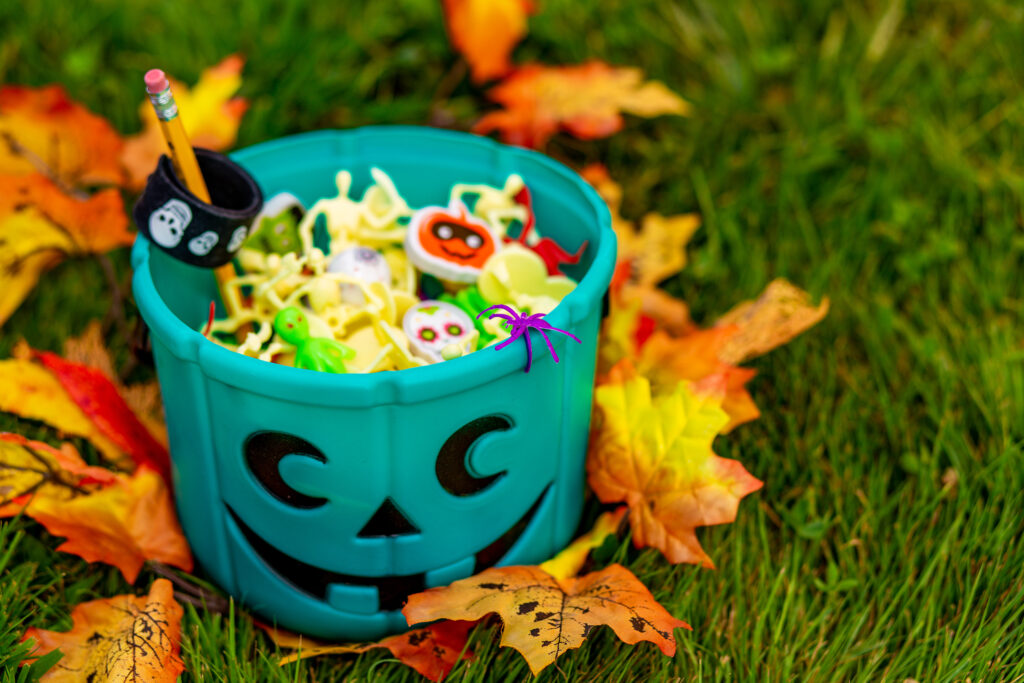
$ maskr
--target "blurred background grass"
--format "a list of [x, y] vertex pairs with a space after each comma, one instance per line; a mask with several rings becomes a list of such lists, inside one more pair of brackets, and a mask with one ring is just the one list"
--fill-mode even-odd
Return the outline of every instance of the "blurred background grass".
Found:
[[[1022, 262], [1024, 7], [1015, 2], [763, 0], [541, 0], [516, 60], [573, 63], [592, 58], [641, 68], [693, 102], [692, 117], [628, 121], [627, 130], [609, 140], [585, 143], [559, 136], [545, 151], [576, 166], [602, 160], [626, 188], [625, 215], [696, 210], [705, 217], [686, 270], [666, 287], [688, 300], [698, 318], [711, 318], [780, 275], [832, 299], [832, 313], [817, 329], [758, 362], [752, 391], [765, 416], [715, 443], [720, 456], [739, 458], [767, 486], [742, 504], [737, 524], [698, 532], [719, 568], [670, 567], [654, 552], [620, 548], [616, 558], [631, 567], [675, 615], [693, 624], [672, 660], [647, 645], [625, 647], [603, 630], [542, 675], [547, 679], [640, 680], [1014, 680], [1024, 679], [1024, 549], [1020, 546], [1024, 505], [1024, 311]], [[238, 4], [110, 2], [3, 3], [0, 7], [0, 82], [38, 85], [55, 81], [126, 134], [137, 130], [141, 72], [157, 63], [187, 83], [232, 51], [247, 56], [243, 91], [252, 104], [240, 130], [240, 146], [304, 130], [378, 123], [429, 123], [465, 129], [489, 105], [467, 81], [446, 40], [440, 7], [430, 0], [306, 5], [260, 0]], [[20, 519], [0, 526], [0, 681], [23, 680], [13, 668], [24, 654], [15, 644], [26, 624], [66, 628], [71, 604], [128, 590], [116, 572], [54, 552], [56, 541]], [[378, 654], [276, 668], [272, 648], [244, 616], [188, 612], [184, 626], [185, 680], [416, 680], [416, 674]], [[0, 353], [22, 337], [51, 350], [110, 308], [111, 288], [98, 261], [64, 263], [39, 286], [3, 330]], [[457, 666], [451, 680], [519, 680], [530, 677], [522, 659], [485, 632], [474, 640], [478, 661]], [[53, 438], [31, 424], [0, 414], [0, 428]], [[120, 359], [128, 352], [114, 325], [108, 339]], [[127, 254], [111, 256], [118, 278], [128, 276]]]

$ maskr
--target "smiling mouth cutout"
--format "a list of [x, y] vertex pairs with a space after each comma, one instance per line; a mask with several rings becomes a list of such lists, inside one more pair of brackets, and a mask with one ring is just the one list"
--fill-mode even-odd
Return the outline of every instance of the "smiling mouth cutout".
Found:
[[[378, 610], [389, 611], [401, 609], [409, 595], [426, 590], [426, 572], [397, 576], [370, 577], [342, 574], [310, 565], [290, 556], [275, 548], [251, 529], [226, 502], [228, 512], [256, 555], [272, 570], [295, 589], [322, 601], [326, 601], [329, 588], [333, 585], [343, 584], [359, 586], [372, 586], [378, 590]], [[549, 483], [522, 517], [497, 539], [474, 555], [473, 575], [493, 566], [509, 552], [529, 526], [551, 488]]]

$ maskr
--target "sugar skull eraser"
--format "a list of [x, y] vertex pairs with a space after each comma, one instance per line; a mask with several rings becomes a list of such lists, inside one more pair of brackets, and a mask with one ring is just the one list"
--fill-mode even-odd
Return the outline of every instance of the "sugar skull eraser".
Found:
[[422, 271], [451, 282], [474, 282], [485, 263], [501, 246], [500, 239], [486, 222], [472, 215], [461, 202], [455, 201], [448, 207], [429, 206], [416, 211], [411, 218], [405, 238], [406, 251], [413, 264]]
[[165, 155], [161, 157], [133, 211], [134, 220], [141, 233], [154, 244], [178, 260], [203, 268], [215, 268], [231, 260], [248, 237], [250, 225], [263, 206], [263, 196], [254, 179], [240, 166], [224, 155], [195, 147], [196, 158], [210, 193], [211, 203], [203, 202], [188, 190], [177, 176], [170, 159]]
[[[431, 362], [440, 362], [445, 359], [442, 355], [446, 348], [452, 345], [459, 347], [465, 354], [474, 351], [472, 347], [475, 329], [473, 323], [464, 311], [453, 305], [441, 301], [428, 300], [420, 302], [409, 309], [403, 319], [403, 331], [408, 338], [411, 350], [415, 355]], [[451, 355], [450, 348], [447, 355]]]
[[[387, 286], [391, 286], [391, 270], [384, 256], [372, 248], [361, 246], [356, 246], [345, 249], [332, 258], [328, 266], [328, 272], [337, 273], [348, 275], [368, 284], [379, 283]], [[354, 305], [362, 305], [366, 301], [358, 286], [342, 282], [341, 286], [342, 296], [345, 301]]]

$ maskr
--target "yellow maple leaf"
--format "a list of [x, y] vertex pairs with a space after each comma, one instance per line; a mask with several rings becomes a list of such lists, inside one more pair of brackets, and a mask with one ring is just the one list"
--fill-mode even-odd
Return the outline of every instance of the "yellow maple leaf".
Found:
[[[241, 119], [248, 107], [248, 100], [234, 96], [242, 85], [241, 72], [245, 61], [240, 55], [231, 55], [218, 64], [203, 71], [197, 84], [191, 89], [174, 79], [170, 79], [172, 91], [180, 111], [183, 125], [193, 145], [220, 151], [228, 148], [235, 143]], [[156, 167], [160, 155], [168, 152], [152, 105], [147, 99], [139, 106], [139, 114], [144, 126], [142, 133], [126, 138], [121, 160], [129, 175], [128, 186], [139, 190]]]
[[623, 642], [633, 644], [643, 641], [655, 643], [667, 657], [674, 655], [676, 648], [673, 632], [675, 628], [690, 628], [688, 624], [675, 618], [656, 602], [648, 589], [627, 569], [617, 564], [581, 577], [557, 579], [536, 566], [513, 566], [488, 569], [472, 577], [410, 596], [402, 612], [410, 624], [445, 619], [477, 620], [491, 613], [497, 613], [504, 623], [501, 645], [515, 648], [522, 654], [535, 675], [567, 651], [580, 647], [596, 626], [608, 625]]
[[540, 569], [557, 579], [567, 579], [577, 575], [583, 566], [590, 551], [601, 546], [607, 537], [616, 534], [627, 511], [627, 507], [622, 506], [613, 511], [606, 512], [599, 516], [590, 530], [585, 534], [574, 541], [554, 557], [539, 565]]
[[623, 127], [622, 112], [648, 117], [671, 114], [682, 115], [687, 113], [689, 104], [658, 81], [644, 81], [642, 72], [637, 68], [621, 67], [617, 68], [596, 60], [579, 65], [550, 67], [537, 64], [529, 64], [516, 69], [503, 81], [489, 91], [489, 96], [505, 108], [484, 115], [474, 127], [474, 132], [484, 134], [498, 130], [506, 143], [537, 148], [542, 147], [549, 137], [561, 129], [580, 139], [592, 139], [610, 136]]
[[701, 223], [699, 216], [695, 214], [686, 214], [666, 217], [659, 214], [651, 213], [643, 217], [640, 230], [631, 231], [624, 229], [617, 232], [618, 242], [618, 260], [630, 262], [634, 274], [632, 278], [642, 286], [652, 287], [683, 269], [687, 262], [685, 249], [686, 245]]
[[469, 65], [473, 82], [480, 83], [506, 74], [511, 68], [509, 56], [515, 45], [527, 34], [527, 15], [534, 11], [531, 0], [442, 0], [449, 36], [453, 47], [465, 57]]
[[718, 320], [716, 326], [735, 326], [737, 331], [721, 349], [720, 356], [722, 360], [735, 364], [763, 354], [786, 343], [824, 318], [829, 309], [829, 299], [825, 297], [818, 306], [811, 305], [809, 294], [781, 278], [772, 281], [755, 301], [741, 302]]
[[108, 122], [71, 100], [60, 85], [35, 88], [13, 85], [0, 86], [0, 174], [23, 175], [41, 171], [44, 167], [66, 186], [75, 186], [110, 183], [119, 184], [124, 180], [119, 160], [122, 144], [120, 137]]
[[672, 337], [660, 330], [653, 333], [640, 349], [635, 358], [635, 370], [650, 381], [653, 395], [672, 393], [681, 381], [692, 382], [695, 392], [723, 392], [721, 406], [730, 419], [721, 431], [726, 434], [736, 427], [759, 417], [760, 412], [745, 385], [757, 374], [755, 369], [737, 367], [721, 360], [721, 351], [736, 332], [734, 325], [693, 331], [679, 337]]
[[711, 559], [700, 546], [695, 531], [697, 527], [734, 521], [741, 498], [763, 485], [736, 461], [715, 456], [710, 444], [730, 419], [721, 407], [722, 396], [711, 391], [697, 393], [689, 382], [678, 382], [671, 393], [652, 397], [650, 381], [624, 370], [595, 391], [595, 415], [587, 462], [588, 482], [600, 500], [605, 503], [626, 502], [636, 547], [656, 546], [672, 563], [697, 563], [713, 568]]
[[[166, 579], [156, 579], [146, 596], [123, 595], [81, 603], [72, 610], [72, 630], [62, 632], [30, 628], [22, 639], [36, 642], [33, 659], [59, 649], [63, 655], [59, 662], [39, 679], [44, 683], [78, 683], [82, 681], [124, 681], [155, 683], [174, 683], [185, 667], [180, 658], [180, 622], [184, 609], [174, 600], [172, 584]], [[23, 665], [31, 664], [32, 660], [26, 660]]]
[[67, 539], [57, 550], [78, 555], [89, 562], [103, 562], [116, 566], [130, 583], [134, 582], [145, 560], [157, 560], [190, 571], [193, 565], [189, 548], [178, 523], [173, 502], [163, 479], [149, 467], [141, 467], [130, 477], [119, 475], [115, 483], [91, 494], [61, 502], [49, 499], [34, 501], [30, 509], [30, 516], [43, 525], [50, 533]]

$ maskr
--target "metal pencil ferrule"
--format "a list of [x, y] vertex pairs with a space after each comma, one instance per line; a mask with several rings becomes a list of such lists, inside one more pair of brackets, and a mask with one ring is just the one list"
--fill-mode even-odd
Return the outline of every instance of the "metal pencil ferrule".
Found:
[[178, 115], [178, 110], [169, 86], [157, 94], [149, 93], [150, 100], [159, 119], [164, 121], [168, 121], [174, 118]]

